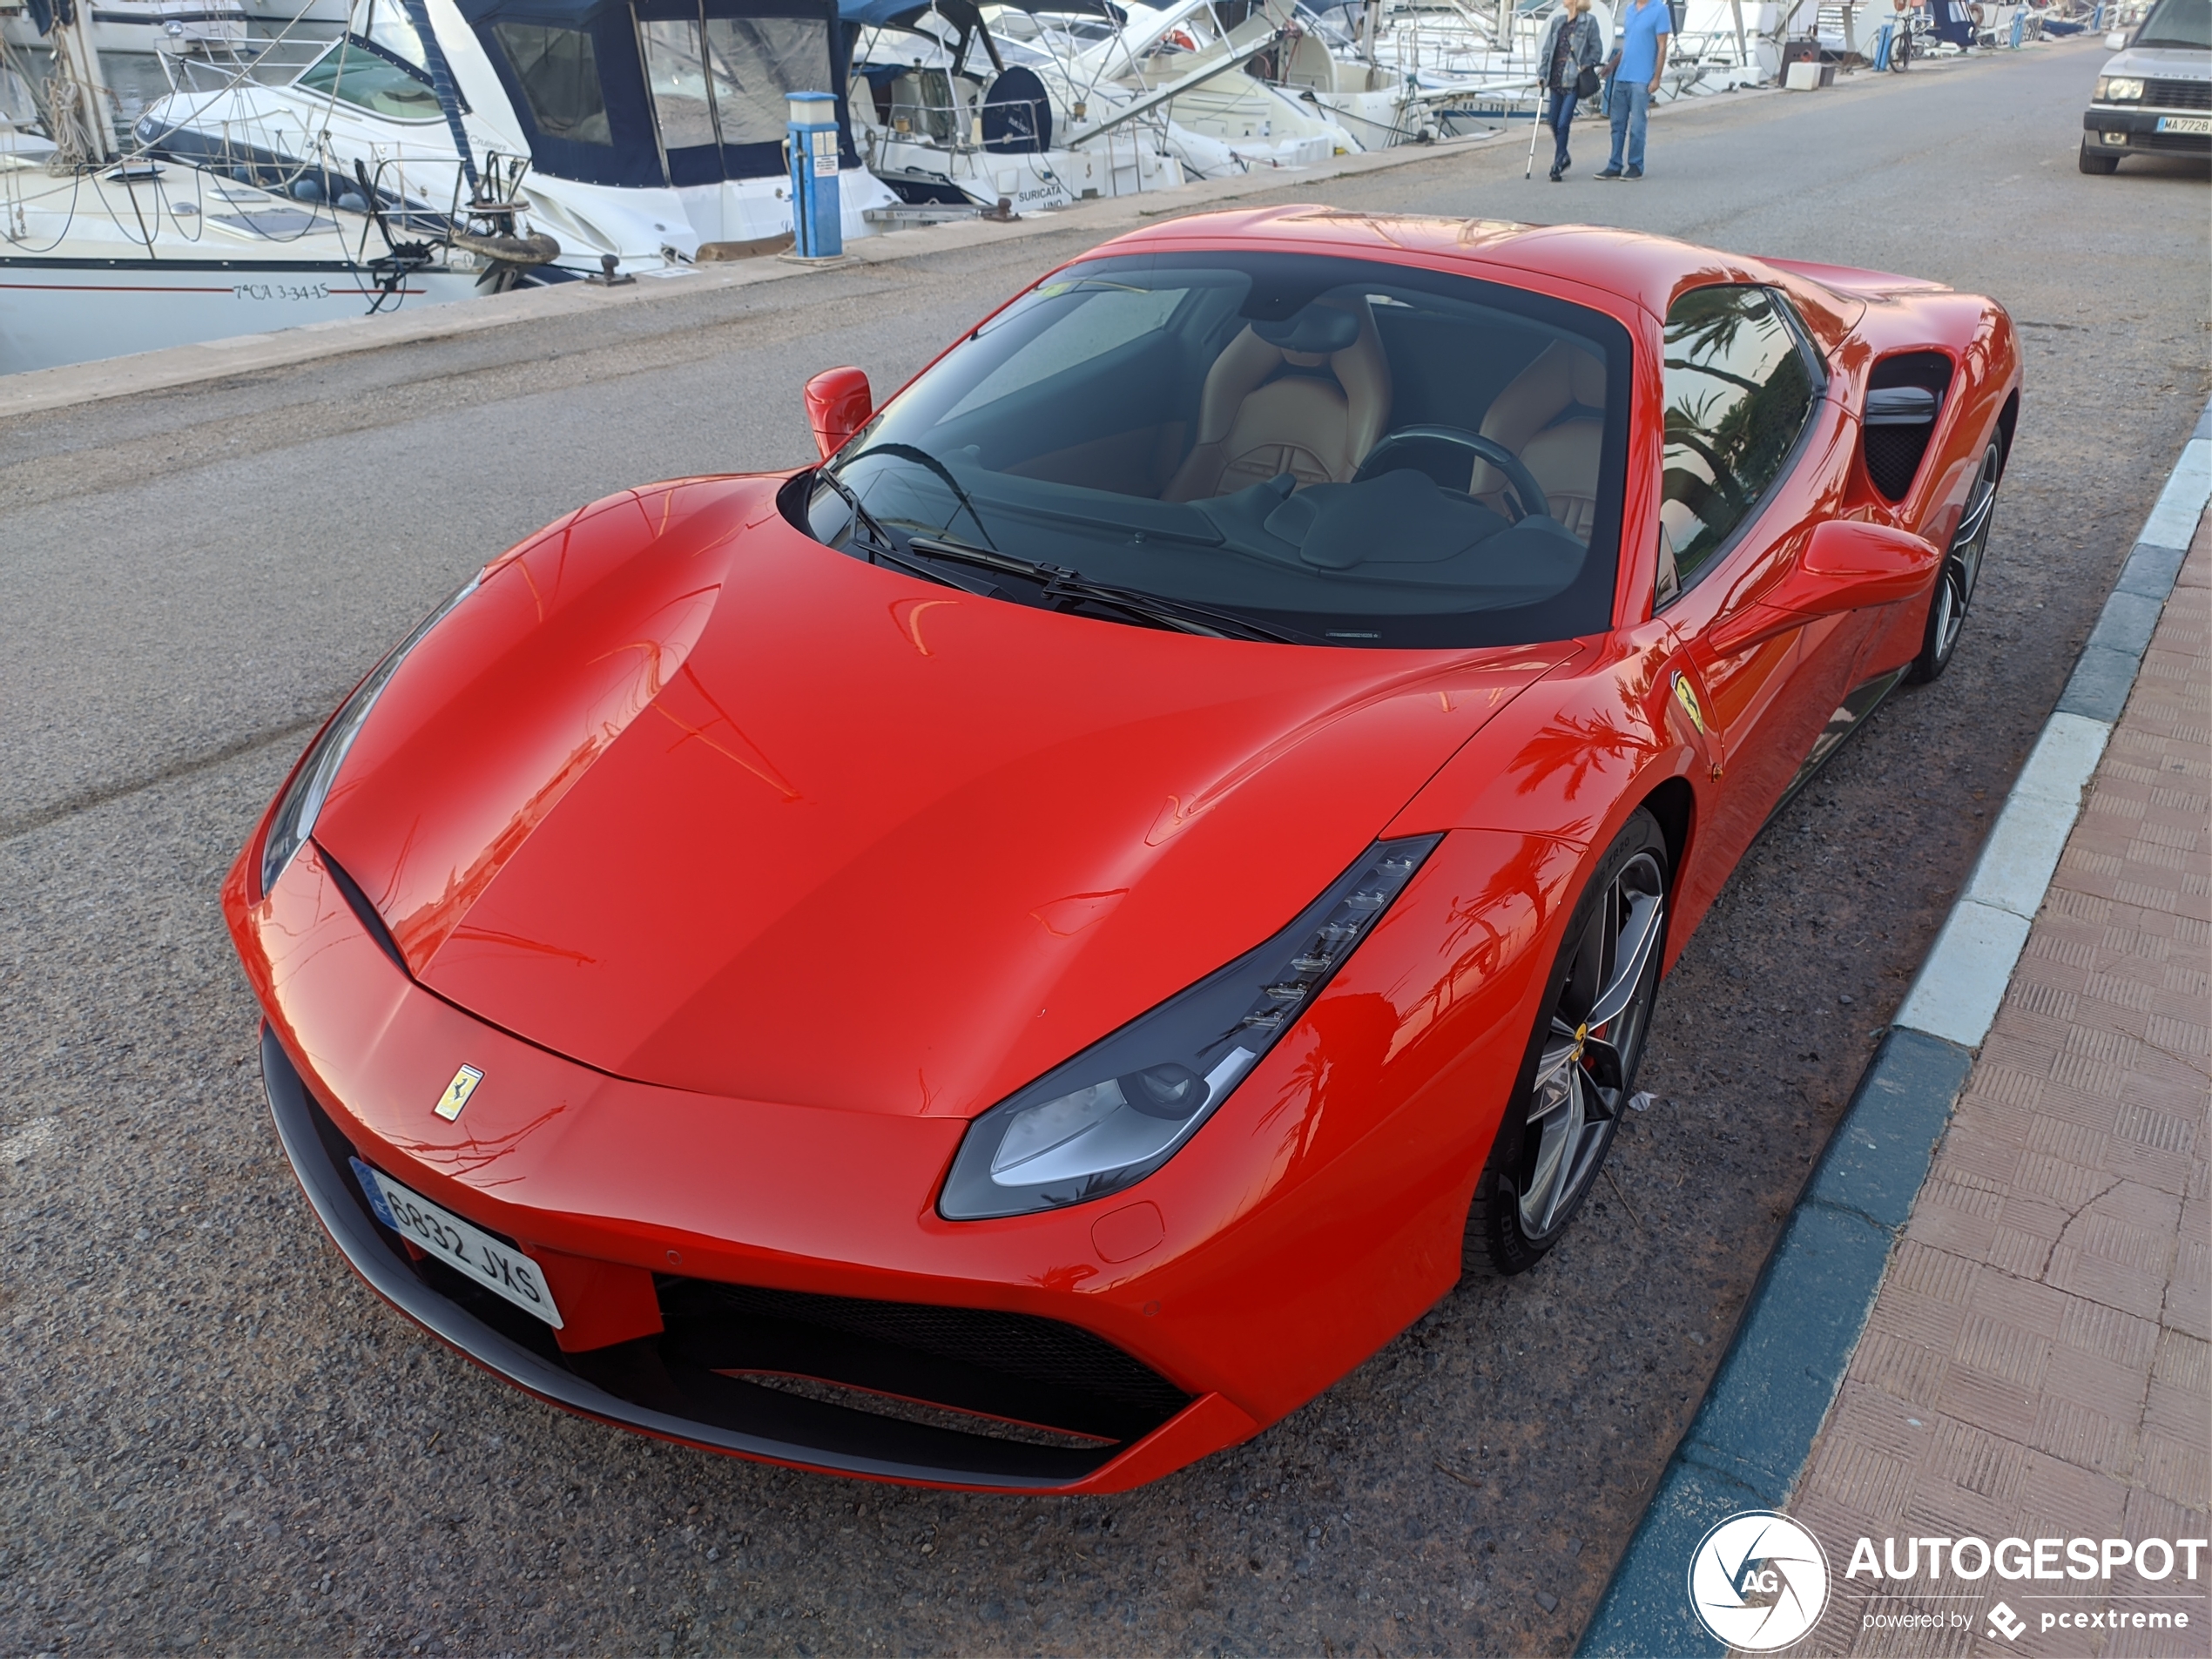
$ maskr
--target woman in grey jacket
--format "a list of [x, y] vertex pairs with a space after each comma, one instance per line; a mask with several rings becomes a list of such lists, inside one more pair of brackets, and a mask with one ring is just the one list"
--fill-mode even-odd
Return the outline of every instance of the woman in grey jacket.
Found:
[[1589, 11], [1590, 0], [1565, 0], [1548, 23], [1536, 60], [1542, 68], [1548, 103], [1544, 118], [1554, 138], [1555, 154], [1548, 177], [1557, 183], [1571, 165], [1568, 137], [1578, 100], [1578, 86], [1587, 71], [1594, 73], [1607, 54], [1600, 26]]

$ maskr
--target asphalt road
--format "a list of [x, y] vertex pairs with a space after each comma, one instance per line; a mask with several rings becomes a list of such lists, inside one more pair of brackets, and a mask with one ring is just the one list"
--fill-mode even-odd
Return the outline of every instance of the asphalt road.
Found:
[[1912, 271], [1997, 294], [2023, 325], [2028, 388], [1982, 592], [1951, 674], [1892, 700], [1762, 840], [1669, 979], [1644, 1082], [1662, 1100], [1625, 1130], [1601, 1196], [1552, 1259], [1518, 1282], [1463, 1286], [1349, 1379], [1245, 1447], [1114, 1501], [1009, 1501], [846, 1484], [669, 1448], [561, 1416], [492, 1382], [415, 1331], [353, 1280], [309, 1217], [274, 1145], [254, 1076], [253, 1011], [219, 926], [216, 883], [307, 731], [385, 644], [486, 555], [578, 502], [632, 481], [803, 458], [798, 386], [815, 368], [857, 361], [887, 388], [996, 298], [1085, 243], [1083, 232], [532, 325], [0, 424], [0, 1646], [10, 1650], [1440, 1652], [1567, 1652], [1715, 1365], [1787, 1209], [1951, 899], [2206, 393], [2206, 170], [2135, 163], [2112, 179], [2075, 172], [2079, 113], [2101, 57], [2092, 44], [1789, 96], [1721, 98], [1656, 121], [1647, 181], [1594, 184], [1602, 145], [1585, 130], [1569, 184], [1522, 183], [1512, 145], [1280, 195], [1355, 206], [1622, 223], [1740, 249]]

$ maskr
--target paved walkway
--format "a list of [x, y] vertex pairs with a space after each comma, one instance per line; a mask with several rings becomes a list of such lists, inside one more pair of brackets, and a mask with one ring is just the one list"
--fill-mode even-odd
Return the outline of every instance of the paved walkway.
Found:
[[[2206, 1538], [2212, 1459], [2212, 1187], [2206, 1162], [2212, 1111], [2212, 515], [2202, 525], [1885, 1283], [1866, 1331], [1790, 1507], [1823, 1542], [1832, 1572], [1831, 1608], [1805, 1653], [2107, 1655], [2212, 1653], [2211, 1551], [2195, 1579], [2144, 1582], [2123, 1568], [2109, 1581], [1930, 1581], [1924, 1561], [1913, 1587], [1844, 1575], [1856, 1540], [1896, 1538], [1902, 1565], [1908, 1537]], [[2044, 1615], [2128, 1610], [2131, 1629], [2042, 1629]], [[1987, 1612], [2001, 1598], [2027, 1623], [2012, 1641], [1991, 1636]], [[2188, 1630], [2134, 1630], [2135, 1609], [2188, 1612]], [[1943, 1628], [1868, 1624], [1867, 1615], [1944, 1613]]]

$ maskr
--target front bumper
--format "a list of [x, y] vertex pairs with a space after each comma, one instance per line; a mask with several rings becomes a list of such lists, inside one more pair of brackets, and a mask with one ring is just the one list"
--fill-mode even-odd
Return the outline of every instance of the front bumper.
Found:
[[[264, 1026], [260, 1050], [266, 1096], [283, 1147], [319, 1219], [349, 1263], [381, 1297], [469, 1359], [533, 1395], [589, 1417], [668, 1440], [786, 1465], [907, 1482], [1008, 1491], [1112, 1490], [1136, 1483], [1250, 1433], [1251, 1420], [1213, 1394], [1194, 1399], [1127, 1354], [1080, 1328], [1032, 1316], [757, 1290], [660, 1275], [663, 1332], [582, 1353], [563, 1353], [548, 1327], [406, 1245], [376, 1220], [347, 1166], [360, 1152], [318, 1103], [273, 1032]], [[1015, 1440], [865, 1410], [740, 1379], [742, 1374], [805, 1379], [977, 1421], [1058, 1428]]]
[[2099, 105], [2086, 111], [2083, 119], [2084, 147], [2092, 153], [2120, 156], [2139, 154], [2212, 155], [2212, 133], [2181, 133], [2158, 131], [2160, 119], [2203, 121], [2209, 118], [2208, 111], [2182, 111]]
[[[419, 984], [361, 890], [310, 840], [267, 896], [251, 898], [244, 855], [224, 888], [225, 914], [266, 1023], [263, 1055], [270, 1104], [295, 1171], [333, 1240], [381, 1295], [477, 1363], [547, 1401], [638, 1432], [796, 1467], [968, 1489], [1102, 1493], [1133, 1487], [1248, 1438], [1332, 1384], [1407, 1325], [1453, 1282], [1469, 1190], [1519, 1061], [1537, 955], [1551, 948], [1516, 885], [1481, 909], [1497, 935], [1520, 943], [1486, 968], [1479, 993], [1454, 991], [1467, 962], [1439, 928], [1385, 928], [1180, 1154], [1133, 1193], [1030, 1216], [950, 1224], [936, 1216], [933, 1193], [966, 1125], [957, 1118], [711, 1096], [598, 1073], [480, 1020]], [[536, 1261], [565, 1320], [556, 1334], [374, 1222], [347, 1167], [355, 1158]], [[1401, 903], [1442, 902], [1528, 847], [1474, 831], [1448, 838]], [[459, 1061], [482, 1083], [451, 1121], [435, 1111]]]

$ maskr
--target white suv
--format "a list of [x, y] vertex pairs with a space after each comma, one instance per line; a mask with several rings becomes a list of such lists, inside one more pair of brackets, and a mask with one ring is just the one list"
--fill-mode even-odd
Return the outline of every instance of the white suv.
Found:
[[2085, 115], [2079, 164], [2083, 173], [2111, 174], [2127, 155], [2177, 154], [2201, 158], [2212, 157], [2212, 0], [2157, 0], [2131, 40], [2117, 33], [2107, 37], [2107, 45], [2117, 51], [2099, 73], [2093, 104]]

